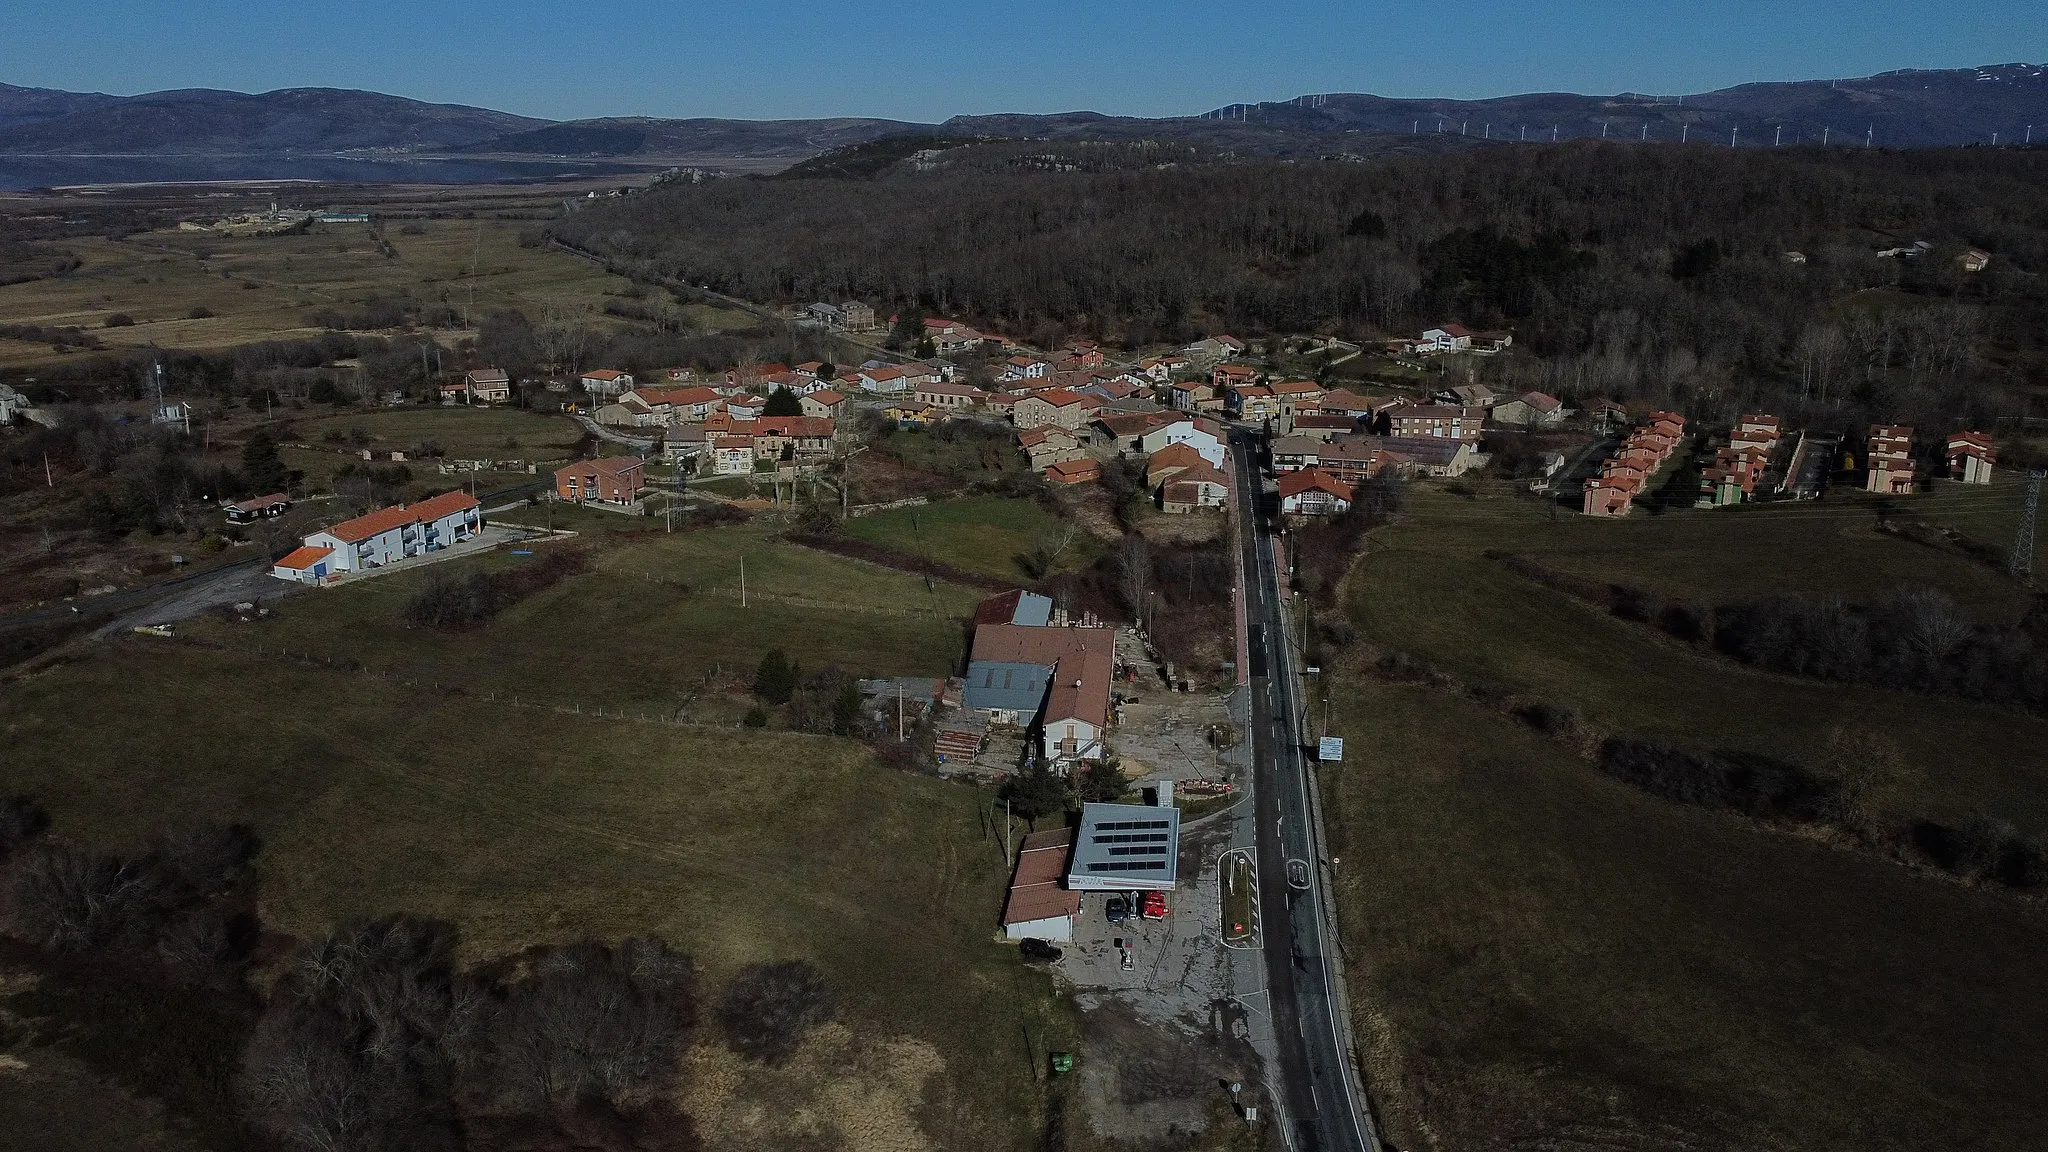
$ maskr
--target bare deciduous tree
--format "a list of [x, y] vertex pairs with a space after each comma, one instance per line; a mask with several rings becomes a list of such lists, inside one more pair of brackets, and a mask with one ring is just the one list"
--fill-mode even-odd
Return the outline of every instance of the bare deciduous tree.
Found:
[[730, 1046], [742, 1055], [772, 1065], [782, 1064], [792, 1057], [812, 1030], [832, 1019], [836, 1013], [836, 995], [825, 977], [808, 960], [794, 960], [777, 963], [751, 965], [736, 975], [721, 999], [717, 1017]]

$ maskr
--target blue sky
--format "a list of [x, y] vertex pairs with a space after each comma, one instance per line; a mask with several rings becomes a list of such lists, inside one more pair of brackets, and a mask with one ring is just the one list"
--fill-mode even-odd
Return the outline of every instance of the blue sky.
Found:
[[700, 0], [498, 0], [490, 5], [439, 0], [331, 0], [322, 4], [217, 0], [0, 0], [0, 82], [124, 94], [178, 86], [255, 90], [299, 86], [353, 87], [555, 118], [627, 114], [754, 117], [861, 115], [934, 120], [965, 112], [1090, 110], [1140, 115], [1191, 113], [1229, 103], [1335, 91], [1471, 98], [1537, 90], [1695, 92], [1755, 80], [1857, 76], [1902, 67], [1939, 68], [2048, 58], [2048, 25], [2037, 0], [1862, 0], [1856, 3], [1713, 0], [1657, 5], [1599, 0], [1465, 3], [1163, 0], [901, 5], [843, 0], [705, 3]]

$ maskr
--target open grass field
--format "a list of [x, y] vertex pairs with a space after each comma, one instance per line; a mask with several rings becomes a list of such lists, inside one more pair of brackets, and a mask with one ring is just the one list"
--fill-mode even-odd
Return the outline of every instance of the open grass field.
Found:
[[[1718, 510], [1612, 523], [1577, 517], [1550, 522], [1529, 506], [1417, 492], [1413, 517], [1376, 535], [1374, 548], [1349, 579], [1350, 609], [1366, 639], [1419, 655], [1465, 681], [1499, 686], [1578, 708], [1603, 728], [1663, 738], [1703, 750], [1747, 752], [1799, 763], [1813, 763], [1836, 725], [1883, 732], [1898, 742], [1914, 767], [1894, 799], [1903, 812], [1940, 818], [1985, 811], [2037, 830], [2048, 828], [2048, 722], [1955, 700], [1795, 679], [1759, 672], [1677, 643], [1512, 573], [1482, 553], [1501, 548], [1586, 577], [1638, 584], [1654, 594], [1694, 595], [1712, 601], [1762, 597], [1782, 590], [1873, 598], [1907, 582], [1939, 587], [1984, 619], [2016, 619], [2027, 603], [2025, 591], [1983, 563], [1871, 530], [1874, 519], [1830, 510], [1828, 520], [1801, 519], [1804, 507]], [[1959, 732], [1978, 755], [1954, 755]]]
[[[740, 728], [683, 698], [715, 664], [750, 673], [768, 647], [784, 647], [810, 668], [835, 660], [859, 672], [950, 672], [974, 594], [779, 543], [755, 527], [599, 540], [592, 565], [469, 634], [406, 629], [397, 610], [424, 581], [475, 566], [531, 562], [503, 553], [291, 596], [259, 625], [192, 620], [176, 642], [113, 641], [25, 681], [0, 686], [0, 729], [10, 744], [4, 786], [42, 799], [61, 834], [131, 846], [157, 827], [199, 820], [248, 820], [261, 834], [261, 909], [267, 927], [307, 938], [342, 920], [403, 910], [456, 921], [473, 961], [580, 935], [659, 934], [697, 957], [710, 989], [749, 961], [813, 957], [844, 993], [843, 1018], [785, 1069], [739, 1065], [710, 1039], [692, 1055], [681, 1093], [713, 1149], [1035, 1149], [1045, 1100], [1033, 1074], [1048, 1046], [1071, 1043], [1073, 1022], [1047, 982], [993, 940], [1007, 872], [999, 841], [984, 839], [980, 792], [882, 768], [854, 741]], [[748, 608], [736, 596], [740, 559], [747, 561]], [[665, 723], [679, 712], [720, 725]]]
[[354, 447], [353, 435], [358, 429], [370, 436], [365, 448], [405, 451], [424, 440], [438, 443], [448, 456], [463, 458], [561, 458], [582, 438], [582, 430], [570, 417], [511, 408], [421, 406], [357, 412], [347, 411], [292, 421], [297, 438], [310, 443], [325, 443], [330, 433], [340, 433]]
[[[584, 510], [557, 509], [614, 522], [614, 539], [595, 553], [590, 569], [528, 599], [477, 630], [452, 634], [408, 627], [402, 617], [404, 602], [426, 584], [478, 565], [501, 566], [534, 562], [506, 551], [297, 595], [278, 605], [273, 619], [254, 627], [208, 621], [194, 623], [195, 636], [245, 650], [261, 647], [360, 662], [379, 673], [537, 702], [646, 715], [703, 717], [695, 698], [713, 671], [750, 677], [761, 657], [778, 646], [809, 669], [836, 663], [859, 675], [950, 675], [955, 669], [965, 639], [960, 620], [972, 611], [976, 593], [944, 584], [928, 593], [921, 579], [775, 541], [766, 530], [748, 525], [666, 535], [655, 521]], [[740, 605], [740, 568], [746, 566], [747, 605]]]
[[[1934, 1146], [2030, 1148], [2047, 1113], [2021, 1076], [2048, 1058], [2048, 999], [2031, 973], [2048, 933], [2043, 906], [2005, 890], [1974, 890], [1885, 860], [1647, 794], [1606, 776], [1568, 749], [1457, 693], [1372, 681], [1355, 653], [1336, 662], [1331, 724], [1361, 751], [1325, 780], [1356, 1023], [1393, 1140], [1402, 1147], [1901, 1149]], [[1942, 587], [1983, 618], [2012, 619], [2027, 599], [2008, 579], [1968, 556], [1872, 531], [1876, 511], [1859, 499], [1601, 521], [1559, 516], [1480, 483], [1471, 499], [1419, 484], [1407, 517], [1380, 532], [1345, 584], [1344, 607], [1366, 643], [1419, 656], [1463, 683], [1578, 708], [1597, 729], [1661, 738], [1692, 748], [1814, 764], [1835, 726], [1892, 736], [1911, 767], [1879, 802], [1897, 814], [1955, 820], [1984, 811], [2038, 833], [2048, 826], [2048, 723], [1955, 701], [1756, 674], [1512, 573], [1484, 552], [1502, 548], [1580, 576], [1714, 602], [1796, 591], [1868, 598], [1906, 582]], [[2002, 498], [1998, 490], [1930, 511], [1966, 518]]]
[[[842, 989], [845, 1022], [790, 1068], [768, 1074], [739, 1066], [713, 1046], [694, 1059], [684, 1092], [714, 1148], [1033, 1148], [1041, 1107], [1025, 1030], [1041, 1047], [1071, 1027], [1048, 984], [992, 939], [1006, 874], [999, 846], [983, 839], [978, 792], [880, 768], [853, 742], [791, 734], [682, 728], [496, 704], [286, 660], [192, 646], [120, 642], [0, 694], [0, 727], [10, 742], [7, 788], [34, 793], [52, 810], [57, 830], [114, 845], [133, 845], [158, 825], [205, 820], [248, 820], [261, 834], [261, 909], [267, 926], [305, 938], [342, 920], [403, 910], [454, 920], [474, 961], [580, 935], [658, 934], [696, 956], [712, 989], [744, 962], [812, 957]], [[106, 701], [119, 696], [123, 720], [106, 724]], [[629, 671], [625, 655], [608, 653], [613, 679]]]
[[[976, 496], [913, 507], [894, 509], [847, 521], [846, 532], [852, 536], [968, 571], [1006, 579], [1028, 580], [1023, 561], [1040, 538], [1060, 539], [1067, 525], [1030, 499], [990, 496]], [[1055, 571], [1068, 571], [1088, 566], [1102, 553], [1101, 544], [1085, 532], [1077, 532], [1055, 566]]]
[[[118, 241], [96, 236], [67, 239], [61, 245], [81, 258], [84, 266], [66, 277], [0, 286], [0, 317], [10, 323], [87, 328], [111, 346], [216, 349], [262, 340], [309, 336], [308, 314], [377, 297], [406, 296], [480, 317], [495, 309], [517, 308], [536, 318], [551, 308], [601, 309], [605, 297], [627, 290], [629, 283], [575, 257], [546, 247], [521, 247], [518, 236], [532, 221], [423, 219], [387, 225], [382, 232], [398, 256], [381, 255], [365, 225], [314, 225], [305, 234], [233, 237], [174, 231], [137, 234]], [[688, 309], [688, 319], [702, 330], [751, 327], [758, 321], [746, 314], [700, 306]], [[62, 358], [45, 344], [0, 341], [0, 366], [36, 364]], [[133, 318], [133, 326], [105, 328], [106, 318], [119, 314]], [[204, 309], [213, 315], [193, 319], [194, 309]]]
[[[1971, 560], [1953, 548], [1936, 548], [1877, 531], [1879, 508], [1886, 505], [1896, 520], [1919, 520], [1956, 529], [1975, 540], [2003, 547], [2009, 544], [2023, 503], [2023, 479], [2007, 472], [1992, 486], [1979, 489], [1943, 483], [1927, 493], [1890, 500], [1837, 488], [1823, 501], [1774, 503], [1706, 510], [1681, 508], [1650, 516], [1640, 510], [1624, 520], [1596, 520], [1519, 497], [1510, 482], [1462, 481], [1472, 497], [1451, 495], [1438, 486], [1416, 485], [1414, 531], [1399, 527], [1383, 537], [1393, 546], [1442, 546], [1462, 550], [1499, 549], [1526, 555], [1550, 567], [1594, 580], [1634, 584], [1663, 595], [1723, 603], [1787, 593], [1835, 595], [1868, 602], [1906, 583], [1938, 587], [1986, 619], [2017, 619], [2030, 597], [1993, 565]], [[2048, 559], [2037, 541], [2037, 558]]]
[[2048, 1053], [2048, 998], [2036, 973], [2048, 931], [2041, 909], [2002, 893], [1967, 890], [1867, 857], [1749, 828], [1734, 817], [1664, 801], [1602, 776], [1555, 745], [1474, 703], [1420, 688], [1353, 685], [1336, 710], [1336, 728], [1362, 749], [1326, 789], [1354, 1017], [1389, 1139], [1402, 1148], [1804, 1149], [2037, 1148], [2048, 1107], [2033, 1078]]

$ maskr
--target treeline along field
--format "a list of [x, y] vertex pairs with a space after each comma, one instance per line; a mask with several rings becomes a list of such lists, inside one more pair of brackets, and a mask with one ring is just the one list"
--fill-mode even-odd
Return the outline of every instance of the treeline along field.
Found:
[[[1502, 358], [1518, 386], [1729, 411], [1751, 404], [1977, 418], [2018, 405], [2014, 392], [2037, 377], [2048, 291], [2037, 274], [2048, 257], [2048, 157], [2037, 151], [1748, 151], [1586, 144], [1563, 147], [1505, 147], [1360, 164], [1182, 158], [1167, 166], [1143, 146], [976, 144], [941, 153], [934, 171], [891, 168], [875, 178], [731, 180], [672, 187], [579, 213], [553, 226], [553, 234], [630, 272], [652, 272], [759, 301], [860, 298], [889, 309], [954, 315], [1042, 345], [1079, 331], [1141, 345], [1228, 330], [1245, 337], [1316, 330], [1356, 336], [1411, 332], [1446, 321], [1512, 328], [1532, 357]], [[1952, 258], [1971, 245], [1994, 254], [1983, 273], [1962, 273]], [[1917, 260], [1879, 258], [1876, 252], [1925, 239], [1931, 251]]]

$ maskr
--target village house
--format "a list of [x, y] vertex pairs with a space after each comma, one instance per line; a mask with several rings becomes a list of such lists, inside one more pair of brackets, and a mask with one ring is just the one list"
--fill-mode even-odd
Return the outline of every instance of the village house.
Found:
[[448, 547], [476, 536], [483, 527], [481, 508], [476, 498], [458, 489], [409, 505], [396, 505], [345, 521], [302, 538], [302, 546], [277, 562], [271, 573], [278, 578], [314, 584], [342, 574], [361, 572]]
[[[1198, 457], [1196, 461], [1169, 474], [1159, 488], [1159, 506], [1166, 514], [1183, 514], [1226, 507], [1229, 494], [1229, 480], [1220, 470]], [[1173, 448], [1187, 448], [1185, 444]]]
[[1061, 626], [1050, 622], [1050, 600], [1034, 596], [1030, 605], [1010, 605], [1007, 597], [995, 597], [987, 615], [996, 620], [1017, 619], [1019, 610], [1030, 609], [1024, 617], [1033, 623], [982, 622], [983, 613], [978, 612], [963, 695], [963, 706], [986, 714], [993, 722], [1019, 725], [1030, 733], [1041, 763], [1068, 770], [1078, 761], [1106, 759], [1115, 657], [1114, 628]]
[[1455, 323], [1448, 323], [1439, 328], [1426, 330], [1412, 348], [1414, 354], [1423, 356], [1463, 352], [1471, 349], [1474, 335], [1471, 331]]
[[819, 380], [825, 366], [823, 362], [814, 360], [797, 364], [792, 370], [796, 375], [806, 380], [815, 382]]
[[1148, 455], [1146, 467], [1146, 481], [1148, 489], [1156, 490], [1170, 477], [1196, 465], [1207, 465], [1208, 461], [1189, 444], [1172, 444]]
[[1465, 408], [1491, 409], [1500, 401], [1500, 396], [1490, 387], [1483, 384], [1469, 383], [1439, 392], [1435, 398], [1441, 404]]
[[221, 504], [228, 522], [240, 524], [263, 518], [273, 518], [283, 514], [292, 504], [286, 493], [278, 492], [237, 502]]
[[866, 391], [890, 395], [909, 392], [910, 386], [906, 372], [892, 365], [861, 369], [855, 376], [858, 386]]
[[956, 320], [941, 318], [926, 318], [923, 322], [924, 337], [932, 342], [934, 350], [941, 356], [967, 351], [982, 344], [985, 338], [982, 334]]
[[1326, 391], [1314, 381], [1302, 380], [1276, 382], [1269, 386], [1280, 407], [1280, 415], [1287, 416], [1320, 410], [1320, 402]]
[[1389, 433], [1397, 437], [1434, 437], [1463, 440], [1476, 443], [1481, 437], [1486, 416], [1484, 409], [1434, 405], [1414, 405], [1396, 408], [1388, 411]]
[[657, 426], [665, 421], [650, 408], [635, 398], [628, 396], [617, 402], [600, 406], [591, 414], [598, 424], [614, 427], [638, 427]]
[[1185, 357], [1174, 355], [1143, 359], [1138, 366], [1138, 371], [1156, 384], [1165, 384], [1171, 382], [1175, 372], [1190, 370], [1192, 366]]
[[1334, 437], [1321, 437], [1299, 433], [1272, 439], [1269, 446], [1272, 470], [1277, 475], [1315, 466], [1319, 463], [1322, 450], [1338, 438]]
[[1313, 412], [1293, 416], [1288, 422], [1289, 434], [1303, 436], [1325, 442], [1340, 434], [1354, 433], [1360, 431], [1359, 422], [1355, 417], [1345, 414]]
[[1019, 431], [1017, 438], [1018, 447], [1027, 455], [1032, 470], [1042, 472], [1054, 464], [1082, 458], [1087, 455], [1076, 432], [1056, 426], [1043, 426]]
[[1170, 383], [1160, 390], [1165, 406], [1184, 412], [1220, 412], [1225, 406], [1220, 394], [1211, 383], [1205, 380], [1192, 380]]
[[1990, 436], [1984, 433], [1972, 431], [1962, 431], [1950, 435], [1946, 440], [1945, 453], [1950, 478], [1961, 483], [1987, 485], [1991, 483], [1996, 456], [1995, 446]]
[[1051, 464], [1045, 471], [1046, 479], [1051, 482], [1066, 485], [1075, 485], [1099, 480], [1101, 476], [1100, 463], [1091, 458], [1084, 457]]
[[1915, 471], [1912, 459], [1913, 428], [1906, 426], [1872, 425], [1869, 430], [1866, 490], [1873, 493], [1895, 495], [1911, 494], [1914, 490]]
[[664, 435], [662, 445], [662, 461], [669, 466], [696, 469], [706, 448], [706, 437], [703, 428], [698, 425], [676, 425], [668, 428]]
[[1563, 423], [1570, 413], [1556, 397], [1539, 391], [1531, 391], [1517, 398], [1492, 406], [1490, 417], [1497, 424], [1520, 427], [1552, 427]]
[[1099, 398], [1084, 396], [1066, 389], [1053, 388], [1017, 399], [1012, 410], [1012, 420], [1019, 427], [1026, 428], [1053, 425], [1072, 430], [1082, 429], [1101, 402]]
[[468, 394], [473, 402], [489, 404], [500, 404], [509, 402], [511, 395], [511, 385], [509, 376], [502, 368], [486, 367], [471, 370], [465, 374], [464, 381]]
[[1279, 481], [1279, 494], [1282, 513], [1287, 515], [1320, 516], [1340, 514], [1348, 510], [1353, 498], [1354, 487], [1339, 481], [1316, 467], [1309, 467], [1283, 475]]
[[1226, 409], [1230, 415], [1242, 420], [1260, 422], [1276, 418], [1281, 415], [1283, 405], [1271, 386], [1260, 384], [1251, 384], [1230, 388], [1226, 394]]
[[556, 497], [565, 501], [583, 503], [597, 502], [624, 505], [632, 504], [645, 487], [645, 462], [634, 456], [614, 456], [575, 462], [556, 470], [554, 476]]
[[763, 416], [755, 420], [749, 431], [754, 441], [756, 458], [768, 460], [814, 461], [832, 456], [837, 429], [833, 419], [803, 415], [799, 416]]
[[898, 427], [904, 429], [929, 427], [946, 419], [946, 414], [940, 409], [930, 404], [904, 398], [881, 408], [882, 415]]
[[752, 436], [744, 434], [722, 435], [708, 442], [710, 472], [714, 475], [746, 475], [755, 472], [755, 454]]
[[1227, 396], [1234, 389], [1250, 386], [1258, 382], [1260, 374], [1256, 368], [1249, 365], [1226, 363], [1217, 365], [1210, 371], [1210, 383], [1219, 395]]
[[984, 391], [969, 384], [944, 382], [936, 380], [920, 384], [914, 389], [913, 396], [916, 401], [942, 409], [962, 409], [977, 406], [985, 400], [987, 395]]
[[1182, 355], [1192, 361], [1195, 367], [1207, 367], [1245, 353], [1246, 347], [1244, 343], [1227, 334], [1208, 338], [1189, 345], [1180, 350]]
[[1982, 272], [1988, 265], [1992, 258], [1990, 253], [1978, 248], [1969, 248], [1956, 257], [1956, 262], [1963, 272], [1970, 273]]
[[[1391, 469], [1398, 475], [1455, 478], [1485, 463], [1474, 441], [1430, 436], [1423, 437], [1359, 435], [1335, 438], [1319, 455], [1318, 467], [1335, 478], [1356, 484], [1357, 480], [1377, 475], [1382, 469]], [[1363, 453], [1364, 471], [1358, 467]]]
[[438, 385], [438, 394], [441, 405], [454, 405], [468, 402], [470, 397], [468, 384], [466, 378], [443, 378]]
[[1023, 381], [1049, 377], [1053, 370], [1052, 364], [1045, 360], [1030, 356], [1016, 355], [1005, 360], [998, 378], [999, 382]]
[[800, 397], [803, 414], [809, 416], [837, 419], [842, 415], [847, 399], [843, 394], [833, 389], [826, 388], [814, 391]]
[[600, 368], [584, 372], [580, 378], [581, 387], [587, 393], [593, 396], [607, 397], [616, 396], [634, 387], [634, 379], [630, 374], [616, 369]]
[[724, 397], [710, 387], [696, 386], [664, 390], [649, 398], [653, 403], [649, 405], [659, 412], [664, 408], [671, 421], [685, 423], [701, 423], [724, 402]]
[[1219, 468], [1223, 466], [1226, 453], [1226, 432], [1217, 422], [1204, 418], [1167, 417], [1163, 419], [1155, 418], [1153, 424], [1141, 435], [1139, 448], [1148, 455], [1175, 444], [1188, 444], [1211, 465]]

